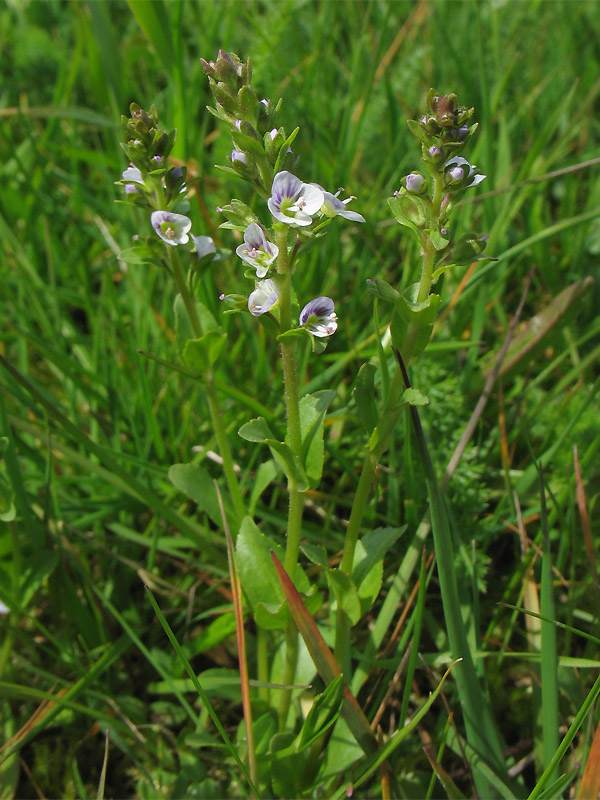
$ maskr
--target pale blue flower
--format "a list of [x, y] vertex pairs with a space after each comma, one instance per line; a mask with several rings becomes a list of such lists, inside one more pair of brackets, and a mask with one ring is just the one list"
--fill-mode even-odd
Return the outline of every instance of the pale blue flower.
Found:
[[320, 209], [324, 201], [323, 191], [317, 186], [303, 183], [294, 175], [286, 171], [281, 171], [275, 177], [272, 185], [271, 196], [268, 201], [268, 207], [274, 218], [283, 223], [301, 226], [307, 226], [311, 224], [312, 218]]
[[191, 237], [196, 247], [196, 253], [199, 260], [211, 254], [215, 254], [213, 260], [217, 260], [219, 257], [216, 253], [216, 247], [211, 237], [205, 236], [195, 236], [191, 233]]
[[155, 231], [163, 241], [172, 246], [182, 244], [186, 244], [189, 240], [188, 232], [190, 231], [192, 225], [191, 221], [187, 216], [163, 210], [158, 210], [151, 213], [151, 223]]
[[136, 184], [143, 184], [144, 183], [142, 175], [140, 170], [132, 164], [129, 165], [131, 166], [122, 173], [122, 180], [126, 181], [125, 190], [126, 194], [130, 194], [137, 193], [138, 191]]
[[315, 336], [321, 338], [327, 337], [333, 334], [337, 328], [337, 316], [334, 310], [335, 307], [332, 299], [325, 296], [320, 296], [310, 301], [302, 310], [299, 317], [299, 324]]
[[485, 179], [486, 175], [479, 173], [475, 165], [471, 165], [467, 160], [459, 156], [455, 156], [445, 163], [444, 168], [445, 178], [447, 185], [454, 186], [458, 188], [466, 188], [475, 187]]
[[258, 282], [255, 290], [250, 295], [248, 299], [248, 309], [253, 316], [259, 316], [269, 311], [274, 306], [278, 299], [276, 286], [273, 280], [269, 279]]
[[243, 152], [238, 150], [232, 150], [231, 157], [232, 163], [239, 162], [246, 166], [248, 165], [247, 155]]
[[352, 221], [364, 223], [366, 220], [362, 215], [346, 208], [346, 204], [357, 198], [351, 196], [342, 201], [338, 196], [342, 189], [338, 190], [335, 194], [330, 193], [323, 189], [320, 185], [313, 183], [311, 185], [319, 189], [323, 194], [324, 199], [322, 204], [320, 210], [323, 215], [331, 218], [337, 216], [345, 218]]
[[243, 261], [251, 266], [256, 270], [256, 274], [258, 278], [263, 278], [267, 273], [270, 266], [277, 256], [279, 251], [278, 247], [274, 244], [268, 241], [262, 228], [256, 223], [251, 223], [246, 229], [244, 233], [244, 243], [240, 245], [236, 248], [236, 253]]

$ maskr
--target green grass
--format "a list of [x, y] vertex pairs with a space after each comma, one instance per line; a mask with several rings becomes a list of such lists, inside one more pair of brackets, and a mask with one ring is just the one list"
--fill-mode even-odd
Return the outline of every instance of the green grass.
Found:
[[[325, 427], [325, 480], [310, 498], [303, 527], [302, 566], [326, 597], [317, 618], [326, 634], [334, 617], [315, 555], [318, 544], [337, 565], [366, 444], [351, 393], [358, 370], [368, 360], [377, 367], [376, 389], [397, 367], [391, 351], [378, 352], [368, 278], [379, 277], [402, 289], [418, 279], [418, 248], [391, 218], [386, 200], [419, 160], [405, 120], [420, 116], [428, 88], [457, 92], [462, 103], [474, 106], [481, 130], [468, 156], [488, 177], [456, 213], [456, 233], [489, 230], [488, 252], [499, 260], [479, 267], [459, 292], [465, 267], [447, 273], [438, 285], [449, 314], [410, 378], [431, 400], [419, 413], [438, 480], [469, 420], [520, 300], [526, 277], [535, 267], [517, 335], [567, 287], [591, 274], [594, 278], [564, 315], [553, 314], [547, 333], [500, 377], [446, 492], [460, 605], [478, 679], [486, 682], [508, 769], [518, 765], [510, 792], [541, 797], [552, 782], [586, 760], [599, 715], [593, 710], [599, 662], [597, 642], [577, 633], [596, 633], [600, 612], [577, 508], [572, 446], [577, 445], [593, 536], [600, 487], [598, 395], [600, 210], [597, 31], [600, 9], [592, 2], [267, 2], [7, 3], [0, 11], [0, 437], [0, 596], [11, 612], [0, 619], [0, 716], [3, 733], [0, 797], [95, 797], [102, 779], [105, 731], [111, 730], [103, 795], [110, 797], [238, 797], [250, 790], [161, 626], [143, 585], [148, 586], [230, 739], [244, 756], [242, 707], [227, 553], [218, 518], [189, 500], [168, 480], [170, 464], [193, 462], [222, 479], [203, 384], [162, 364], [176, 360], [172, 287], [154, 267], [123, 267], [118, 257], [135, 235], [151, 233], [145, 214], [116, 203], [123, 168], [120, 121], [132, 101], [157, 105], [164, 128], [179, 128], [175, 154], [200, 176], [191, 212], [195, 228], [232, 252], [238, 243], [213, 210], [235, 196], [254, 204], [248, 186], [215, 169], [232, 149], [228, 133], [204, 108], [212, 99], [198, 58], [214, 58], [220, 46], [252, 59], [258, 96], [283, 97], [281, 124], [301, 130], [295, 142], [302, 179], [351, 193], [367, 225], [341, 227], [307, 253], [296, 276], [298, 294], [333, 296], [341, 323], [325, 354], [300, 351], [300, 373], [311, 390], [336, 389]], [[369, 720], [384, 701], [381, 723], [384, 738], [417, 713], [451, 662], [437, 571], [421, 568], [421, 589], [405, 608], [418, 579], [428, 527], [426, 477], [408, 414], [393, 437], [362, 527], [408, 527], [385, 557], [381, 596], [353, 630], [353, 691]], [[284, 412], [276, 344], [252, 318], [220, 315], [219, 293], [245, 291], [236, 257], [220, 261], [199, 287], [199, 299], [223, 319], [230, 343], [216, 375], [225, 425], [247, 499], [266, 451], [237, 437], [240, 426], [267, 409], [276, 424]], [[478, 757], [447, 727], [449, 708], [465, 732], [452, 675], [422, 721], [420, 730], [453, 782], [468, 797]], [[414, 731], [390, 752], [388, 764], [397, 797], [425, 798], [434, 772]], [[337, 730], [326, 746], [320, 796], [333, 796], [368, 770]], [[282, 475], [256, 501], [255, 521], [281, 546], [288, 512]], [[268, 736], [277, 689], [251, 685], [257, 739]], [[251, 679], [264, 643], [248, 610], [246, 627]], [[382, 777], [377, 769], [354, 796], [380, 796]], [[393, 695], [385, 694], [404, 656], [413, 687], [405, 688], [403, 671]], [[323, 689], [306, 657], [296, 680]], [[533, 596], [541, 598], [536, 612], [566, 625], [532, 624]], [[429, 797], [453, 792], [445, 778]], [[414, 634], [422, 659], [406, 655]], [[389, 323], [388, 308], [378, 305], [379, 324]], [[283, 673], [275, 658], [271, 682]], [[270, 639], [269, 664], [279, 641]], [[543, 502], [538, 465], [543, 464]]]

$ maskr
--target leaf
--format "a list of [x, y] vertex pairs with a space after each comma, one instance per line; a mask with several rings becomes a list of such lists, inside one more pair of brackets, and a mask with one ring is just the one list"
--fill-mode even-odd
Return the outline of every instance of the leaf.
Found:
[[326, 688], [324, 692], [316, 697], [298, 736], [297, 751], [300, 752], [316, 741], [335, 723], [341, 712], [344, 696], [344, 682], [343, 675], [338, 675]]
[[269, 459], [260, 464], [254, 477], [251, 495], [248, 508], [249, 515], [253, 516], [258, 500], [262, 494], [278, 474], [279, 470], [274, 460]]
[[368, 533], [357, 542], [352, 569], [352, 577], [361, 605], [361, 615], [365, 613], [378, 596], [381, 586], [383, 574], [383, 559], [386, 553], [404, 532], [407, 526], [399, 528], [378, 528]]
[[425, 327], [435, 322], [441, 300], [441, 296], [436, 294], [431, 294], [423, 301], [417, 301], [419, 284], [413, 284], [406, 289], [399, 297], [396, 307], [398, 312], [405, 322], [410, 323], [419, 327]]
[[411, 388], [405, 390], [402, 396], [402, 400], [409, 405], [414, 406], [423, 406], [429, 404], [429, 398], [424, 394], [418, 390], [411, 387]]
[[210, 650], [230, 637], [236, 632], [236, 622], [234, 612], [228, 612], [219, 615], [204, 629], [192, 640], [189, 655], [193, 655]]
[[136, 267], [148, 264], [152, 264], [156, 263], [157, 258], [155, 253], [152, 248], [145, 245], [137, 245], [119, 252], [119, 260], [125, 262], [127, 265]]
[[300, 399], [299, 406], [302, 443], [303, 466], [311, 488], [315, 488], [321, 479], [324, 456], [323, 425], [326, 410], [337, 393], [333, 390], [324, 390], [315, 393], [305, 395]]
[[[252, 519], [247, 516], [242, 521], [236, 544], [236, 553], [240, 578], [245, 595], [253, 611], [256, 623], [265, 629], [276, 630], [284, 630], [288, 622], [288, 618], [284, 595], [270, 553], [275, 550], [283, 557], [282, 548], [261, 532]], [[322, 599], [315, 586], [312, 586], [303, 570], [297, 566], [295, 577], [297, 589], [313, 613], [319, 608]]]
[[271, 431], [264, 417], [258, 417], [244, 424], [238, 432], [241, 437], [249, 441], [268, 445], [274, 458], [278, 465], [290, 480], [295, 483], [299, 491], [306, 491], [308, 487], [308, 480], [303, 468], [297, 457], [286, 444], [277, 440]]
[[227, 342], [227, 336], [216, 331], [209, 331], [201, 337], [188, 340], [185, 345], [183, 350], [182, 357], [187, 366], [199, 373], [204, 374], [215, 364], [222, 352]]
[[26, 608], [36, 591], [41, 587], [57, 566], [59, 561], [59, 555], [57, 551], [53, 550], [44, 549], [32, 553], [27, 558], [23, 570], [22, 576], [23, 582], [20, 591], [20, 604], [22, 608]]
[[[193, 464], [174, 464], [169, 468], [168, 475], [174, 486], [195, 502], [201, 510], [205, 512], [216, 525], [221, 529], [222, 521], [217, 494], [212, 477], [200, 466]], [[227, 517], [231, 520], [233, 513], [229, 498], [225, 491], [221, 490], [223, 503], [225, 508]]]
[[174, 310], [175, 330], [178, 353], [182, 356], [187, 341], [195, 338], [195, 334], [189, 319], [187, 311], [182, 297], [179, 293], [174, 300]]
[[261, 602], [264, 606], [273, 607], [280, 607], [285, 599], [271, 556], [271, 550], [276, 549], [281, 553], [281, 548], [264, 535], [250, 517], [246, 516], [242, 521], [236, 543], [236, 552], [240, 578], [244, 592], [253, 611]]
[[[390, 328], [390, 332], [393, 344], [398, 350], [403, 351], [408, 325], [407, 321], [403, 318], [396, 308], [392, 317]], [[433, 324], [422, 327], [419, 327], [415, 336], [413, 345], [410, 356], [414, 359], [424, 351], [429, 342], [433, 328]]]
[[352, 394], [355, 402], [359, 418], [368, 435], [370, 435], [378, 424], [378, 414], [375, 399], [374, 377], [376, 373], [376, 369], [374, 365], [369, 363], [365, 363], [360, 367]]
[[356, 586], [360, 586], [376, 564], [381, 561], [392, 545], [396, 543], [408, 526], [404, 525], [400, 528], [376, 528], [365, 535], [357, 542], [352, 567], [352, 578]]
[[355, 584], [349, 576], [340, 570], [327, 570], [326, 575], [330, 589], [335, 598], [335, 602], [332, 606], [343, 610], [351, 626], [355, 625], [361, 617], [361, 605]]
[[303, 552], [311, 562], [320, 566], [324, 569], [328, 569], [328, 563], [327, 552], [323, 546], [306, 543], [301, 545], [301, 549]]

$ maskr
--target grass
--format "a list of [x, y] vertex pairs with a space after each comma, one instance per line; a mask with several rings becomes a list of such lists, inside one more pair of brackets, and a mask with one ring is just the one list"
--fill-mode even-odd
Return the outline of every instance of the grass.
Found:
[[[233, 252], [237, 243], [213, 209], [235, 196], [253, 203], [247, 187], [214, 168], [230, 151], [229, 135], [204, 109], [212, 101], [199, 58], [214, 58], [219, 46], [253, 59], [255, 89], [269, 98], [283, 97], [282, 125], [301, 128], [295, 143], [304, 179], [353, 194], [367, 225], [345, 227], [308, 252], [296, 277], [299, 294], [333, 296], [341, 323], [325, 354], [299, 353], [299, 371], [311, 390], [336, 389], [325, 427], [326, 479], [311, 493], [302, 531], [302, 567], [326, 598], [317, 618], [326, 635], [332, 616], [319, 558], [338, 564], [366, 442], [351, 394], [359, 367], [369, 361], [377, 367], [376, 391], [397, 368], [391, 350], [379, 351], [374, 330], [390, 321], [382, 303], [376, 325], [366, 279], [379, 277], [402, 289], [416, 280], [420, 254], [391, 216], [386, 201], [420, 155], [404, 120], [418, 117], [431, 85], [475, 107], [480, 130], [469, 156], [489, 177], [456, 211], [456, 233], [487, 229], [493, 263], [449, 272], [440, 280], [444, 321], [410, 378], [431, 400], [419, 413], [438, 480], [470, 418], [533, 268], [531, 285], [515, 335], [510, 369], [501, 374], [445, 494], [460, 607], [478, 681], [487, 683], [490, 712], [500, 732], [512, 796], [573, 796], [597, 726], [598, 641], [593, 638], [600, 611], [576, 497], [583, 490], [594, 541], [599, 472], [597, 279], [585, 285], [566, 309], [555, 300], [563, 290], [597, 271], [600, 236], [598, 101], [597, 5], [583, 2], [269, 2], [131, 3], [9, 3], [0, 10], [0, 304], [0, 598], [11, 611], [1, 618], [0, 695], [3, 742], [0, 787], [2, 797], [83, 797], [99, 794], [116, 797], [238, 797], [250, 790], [224, 740], [245, 756], [233, 599], [219, 511], [188, 500], [169, 480], [169, 465], [193, 462], [216, 480], [222, 477], [203, 384], [164, 365], [176, 359], [172, 288], [154, 267], [124, 267], [118, 256], [136, 233], [150, 233], [144, 214], [115, 202], [124, 167], [119, 120], [132, 101], [158, 107], [164, 127], [179, 129], [175, 153], [199, 179], [191, 213], [195, 228]], [[423, 541], [429, 553], [426, 479], [409, 415], [394, 434], [363, 522], [363, 534], [377, 527], [407, 527], [385, 557], [379, 598], [352, 631], [352, 690], [369, 721], [378, 713], [385, 740], [419, 711], [451, 662], [437, 571], [422, 561]], [[479, 760], [462, 740], [463, 723], [452, 673], [418, 727], [389, 748], [387, 777], [344, 741], [341, 724], [301, 752], [319, 764], [320, 796], [334, 796], [355, 779], [357, 796], [424, 797], [471, 793]], [[224, 321], [229, 345], [215, 378], [245, 498], [251, 497], [265, 451], [236, 436], [248, 419], [267, 413], [275, 426], [283, 413], [276, 345], [252, 319], [220, 315], [218, 294], [243, 290], [238, 265], [232, 256], [203, 278], [198, 297]], [[266, 756], [277, 689], [250, 683], [263, 795], [291, 796], [285, 773], [297, 769], [297, 756], [268, 772]], [[261, 530], [281, 546], [286, 523], [286, 492], [281, 475], [253, 500]], [[251, 679], [266, 645], [246, 607], [246, 634]], [[223, 740], [188, 678], [184, 660], [191, 665], [227, 736]], [[295, 683], [322, 688], [309, 659], [301, 656]], [[284, 674], [273, 637], [267, 651], [273, 685]], [[147, 586], [182, 651], [172, 649], [143, 585]], [[534, 317], [545, 314], [548, 325], [537, 340]], [[572, 458], [577, 445], [582, 478], [578, 488]], [[571, 783], [544, 794], [564, 774]], [[310, 741], [299, 719], [293, 735]], [[407, 654], [414, 635], [420, 658]]]

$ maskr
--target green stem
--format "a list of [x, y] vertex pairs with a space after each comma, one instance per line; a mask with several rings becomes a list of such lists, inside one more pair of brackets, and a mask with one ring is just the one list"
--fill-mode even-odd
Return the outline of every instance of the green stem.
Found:
[[[392, 379], [379, 423], [377, 427], [378, 437], [378, 444], [366, 454], [352, 507], [348, 527], [346, 531], [344, 546], [340, 569], [349, 575], [353, 564], [354, 554], [378, 461], [387, 449], [389, 438], [396, 424], [399, 412], [396, 408], [404, 388], [404, 384], [400, 372], [396, 370]], [[430, 237], [423, 234], [422, 251], [422, 264], [417, 299], [418, 303], [425, 302], [431, 291], [436, 252]], [[430, 230], [438, 230], [440, 223], [441, 206], [444, 194], [443, 174], [437, 173], [432, 176], [434, 187], [429, 220]], [[343, 613], [338, 609], [336, 621], [336, 638], [335, 653], [340, 665], [344, 662], [349, 636], [348, 623]], [[409, 365], [414, 349], [419, 329], [415, 324], [409, 322], [402, 349], [405, 363]]]
[[[293, 453], [300, 459], [302, 455], [302, 444], [299, 405], [299, 392], [296, 359], [296, 340], [283, 340], [281, 344], [281, 352], [287, 424], [286, 440]], [[292, 329], [291, 302], [291, 275], [293, 270], [288, 254], [288, 228], [276, 229], [276, 243], [279, 249], [276, 279], [280, 319], [280, 329], [282, 333]], [[298, 560], [304, 502], [304, 493], [300, 492], [293, 477], [288, 477], [288, 521], [284, 567], [293, 582]], [[298, 633], [290, 614], [287, 622], [283, 681], [283, 685], [290, 685], [294, 683], [298, 655]], [[291, 701], [291, 690], [282, 690], [280, 698], [279, 713], [280, 730], [285, 727]]]
[[[204, 377], [205, 391], [218, 448], [223, 462], [223, 470], [233, 505], [239, 522], [244, 516], [246, 512], [245, 504], [242, 497], [237, 477], [226, 431], [222, 420], [215, 381], [213, 373], [209, 369]], [[203, 333], [195, 302], [190, 290], [177, 252], [170, 248], [170, 259], [173, 276], [178, 290], [182, 298], [195, 336], [199, 339]]]

